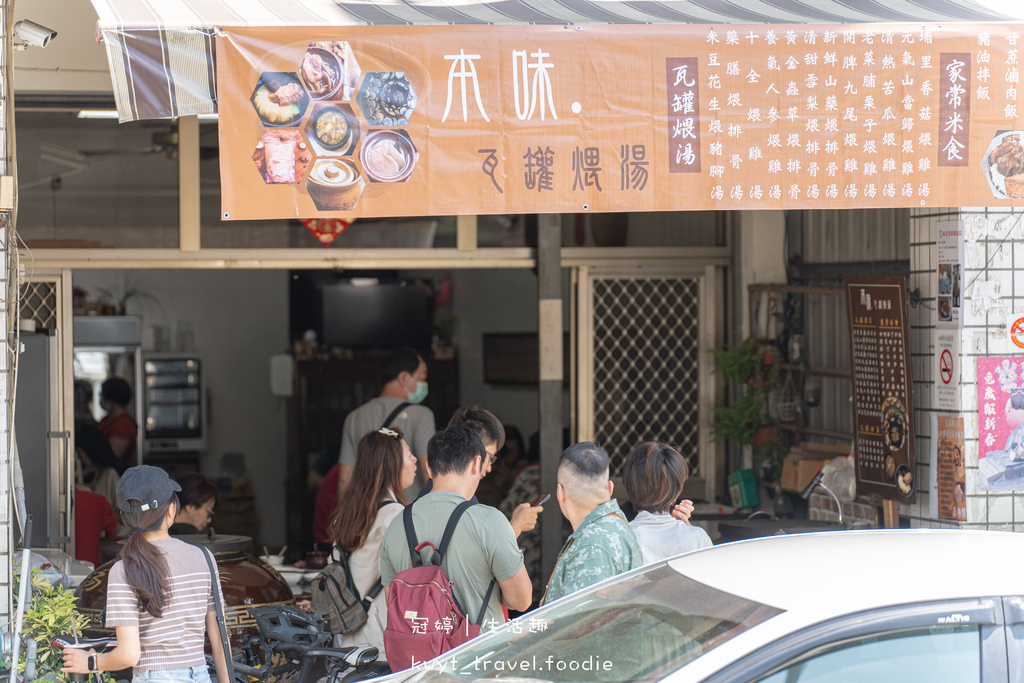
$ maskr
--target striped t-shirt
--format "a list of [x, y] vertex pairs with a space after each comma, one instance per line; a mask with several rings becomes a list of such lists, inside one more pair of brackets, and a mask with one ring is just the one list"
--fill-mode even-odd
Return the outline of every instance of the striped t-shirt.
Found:
[[[204, 649], [207, 613], [216, 609], [212, 599], [210, 571], [202, 549], [174, 538], [167, 538], [152, 543], [164, 554], [170, 575], [168, 604], [159, 620], [140, 610], [138, 599], [126, 579], [123, 561], [117, 561], [109, 571], [106, 608], [106, 626], [110, 628], [121, 626], [137, 626], [139, 630], [141, 656], [133, 671], [174, 670], [205, 664]], [[222, 598], [218, 572], [217, 589], [218, 600]]]

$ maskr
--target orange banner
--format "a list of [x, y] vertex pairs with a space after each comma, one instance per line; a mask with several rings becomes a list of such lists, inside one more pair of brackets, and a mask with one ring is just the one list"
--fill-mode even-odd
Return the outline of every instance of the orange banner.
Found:
[[409, 26], [322, 28], [231, 28], [217, 36], [217, 62], [223, 219], [249, 219], [606, 211], [859, 208], [890, 206], [1016, 206], [1024, 201], [1024, 94], [1018, 104], [1022, 25], [859, 25], [599, 26]]

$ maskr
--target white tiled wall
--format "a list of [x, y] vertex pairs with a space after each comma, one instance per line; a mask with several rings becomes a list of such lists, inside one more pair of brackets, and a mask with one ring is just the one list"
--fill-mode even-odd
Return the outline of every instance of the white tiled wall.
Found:
[[[901, 506], [901, 513], [909, 516], [914, 526], [979, 528], [1024, 531], [1024, 491], [1009, 493], [978, 492], [978, 445], [976, 359], [981, 355], [1012, 355], [1005, 327], [1006, 313], [1024, 313], [1024, 268], [1015, 271], [1014, 263], [1024, 264], [1024, 214], [970, 208], [917, 210], [911, 213], [910, 290], [920, 289], [922, 303], [910, 309], [911, 347], [914, 382], [917, 479], [921, 484], [914, 505]], [[961, 387], [961, 415], [965, 421], [966, 486], [968, 492], [967, 523], [956, 523], [930, 518], [927, 489], [929, 455], [931, 446], [930, 421], [934, 375], [936, 228], [938, 222], [964, 220], [966, 261], [962, 282], [964, 286], [964, 327], [961, 333], [960, 383]], [[975, 284], [988, 280], [999, 281], [1000, 297], [991, 311], [974, 311], [978, 290]], [[997, 223], [1007, 219], [1015, 228], [999, 233]]]

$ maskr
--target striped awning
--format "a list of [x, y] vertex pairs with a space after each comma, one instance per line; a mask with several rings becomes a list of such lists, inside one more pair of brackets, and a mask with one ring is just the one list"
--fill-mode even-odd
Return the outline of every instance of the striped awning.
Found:
[[107, 50], [115, 97], [121, 121], [216, 113], [217, 109], [214, 37], [216, 28], [246, 26], [294, 26], [439, 25], [470, 24], [748, 24], [932, 22], [991, 22], [1024, 20], [1024, 2], [1016, 0], [400, 0], [350, 2], [340, 0], [90, 0], [99, 16], [98, 27]]

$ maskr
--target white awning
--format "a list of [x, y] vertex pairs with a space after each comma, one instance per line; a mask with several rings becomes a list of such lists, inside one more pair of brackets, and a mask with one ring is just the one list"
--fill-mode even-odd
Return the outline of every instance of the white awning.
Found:
[[99, 16], [98, 29], [106, 46], [118, 110], [122, 121], [216, 113], [216, 81], [213, 34], [216, 28], [243, 26], [298, 26], [437, 25], [482, 24], [722, 24], [1003, 22], [1024, 20], [1024, 4], [1017, 0], [426, 0], [366, 0], [359, 2], [324, 0], [90, 0]]

